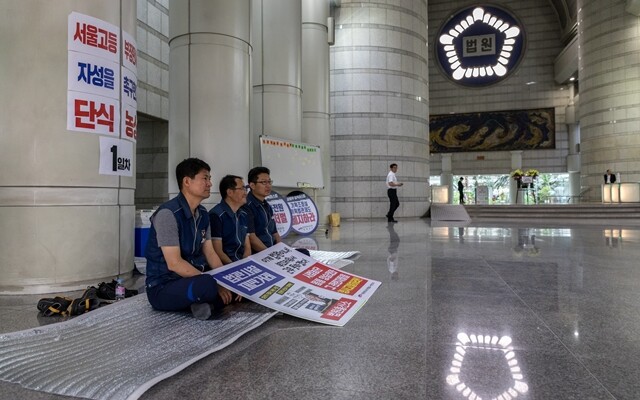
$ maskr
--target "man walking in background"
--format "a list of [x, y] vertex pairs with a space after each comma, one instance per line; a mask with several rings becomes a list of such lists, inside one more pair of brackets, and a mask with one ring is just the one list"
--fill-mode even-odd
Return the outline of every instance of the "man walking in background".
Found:
[[390, 203], [390, 207], [388, 212], [386, 216], [389, 223], [390, 222], [397, 223], [398, 221], [394, 219], [394, 214], [400, 204], [397, 195], [397, 188], [404, 184], [397, 181], [396, 173], [398, 168], [397, 164], [394, 163], [390, 165], [390, 170], [388, 174], [386, 179], [387, 193]]

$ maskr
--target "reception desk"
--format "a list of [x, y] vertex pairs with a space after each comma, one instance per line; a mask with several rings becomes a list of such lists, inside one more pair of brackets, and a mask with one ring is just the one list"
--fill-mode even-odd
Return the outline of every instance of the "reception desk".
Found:
[[640, 202], [640, 183], [634, 182], [636, 183], [624, 183], [602, 184], [602, 201], [605, 203], [631, 203]]

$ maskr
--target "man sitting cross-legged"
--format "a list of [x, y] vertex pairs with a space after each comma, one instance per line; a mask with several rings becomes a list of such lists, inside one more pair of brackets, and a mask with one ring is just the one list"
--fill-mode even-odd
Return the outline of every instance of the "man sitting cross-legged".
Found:
[[206, 319], [220, 312], [224, 306], [232, 301], [234, 295], [228, 290], [218, 285], [214, 277], [203, 272], [223, 265], [212, 246], [209, 220], [206, 208], [199, 203], [210, 196], [211, 183], [210, 166], [205, 162], [196, 158], [190, 158], [180, 162], [176, 168], [176, 177], [180, 192], [176, 197], [161, 205], [151, 218], [151, 226], [145, 254], [147, 260], [146, 277], [146, 291], [148, 299], [154, 309], [165, 311], [176, 311], [189, 309], [197, 319]]

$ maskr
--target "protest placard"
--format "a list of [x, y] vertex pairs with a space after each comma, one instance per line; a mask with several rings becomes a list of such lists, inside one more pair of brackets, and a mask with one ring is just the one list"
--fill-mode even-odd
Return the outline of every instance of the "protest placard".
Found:
[[330, 325], [342, 326], [346, 324], [376, 291], [381, 282], [352, 274], [323, 264], [282, 243], [276, 245], [242, 260], [232, 263], [208, 272], [214, 276], [220, 285], [255, 302], [290, 315]]

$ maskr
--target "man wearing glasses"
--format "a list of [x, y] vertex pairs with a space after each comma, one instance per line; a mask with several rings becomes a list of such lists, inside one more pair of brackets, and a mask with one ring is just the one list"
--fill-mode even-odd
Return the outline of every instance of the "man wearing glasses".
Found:
[[226, 175], [220, 182], [219, 188], [222, 199], [209, 213], [211, 225], [211, 236], [214, 250], [221, 260], [223, 264], [228, 264], [247, 257], [251, 254], [251, 248], [249, 240], [249, 233], [254, 230], [250, 223], [247, 210], [242, 206], [246, 204], [247, 198], [247, 190], [241, 177], [233, 175]]
[[251, 191], [247, 196], [247, 203], [246, 207], [250, 210], [249, 216], [252, 221], [254, 231], [249, 234], [250, 245], [254, 253], [264, 250], [280, 242], [281, 238], [276, 228], [276, 224], [273, 217], [274, 213], [272, 208], [265, 199], [271, 192], [273, 182], [270, 178], [270, 169], [260, 166], [250, 170], [248, 174], [248, 180]]

